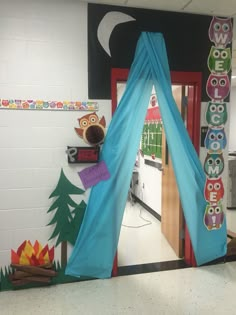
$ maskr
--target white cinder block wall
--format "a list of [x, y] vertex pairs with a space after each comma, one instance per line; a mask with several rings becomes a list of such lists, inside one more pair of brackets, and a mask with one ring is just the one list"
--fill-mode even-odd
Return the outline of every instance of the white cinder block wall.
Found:
[[[29, 99], [83, 101], [88, 101], [87, 89], [88, 85], [87, 72], [87, 4], [74, 0], [10, 0], [1, 2], [0, 17], [0, 98], [11, 99]], [[54, 246], [54, 241], [47, 242], [52, 232], [52, 226], [47, 227], [51, 216], [47, 212], [51, 202], [48, 198], [56, 186], [62, 167], [69, 180], [79, 187], [83, 188], [77, 173], [81, 166], [68, 166], [65, 150], [67, 145], [85, 145], [74, 132], [74, 128], [77, 124], [77, 119], [87, 112], [75, 112], [0, 110], [0, 260], [0, 267], [10, 264], [10, 249], [16, 249], [25, 240], [35, 241], [39, 240], [43, 245], [47, 243]], [[108, 124], [111, 118], [111, 101], [99, 101], [99, 116], [104, 115]], [[87, 202], [89, 190], [83, 198]], [[56, 255], [60, 255], [58, 247]]]
[[236, 135], [235, 137], [236, 131], [235, 116], [236, 118], [236, 86], [232, 86], [231, 90], [230, 99], [230, 110], [229, 125], [230, 123], [229, 130], [229, 151], [236, 151]]

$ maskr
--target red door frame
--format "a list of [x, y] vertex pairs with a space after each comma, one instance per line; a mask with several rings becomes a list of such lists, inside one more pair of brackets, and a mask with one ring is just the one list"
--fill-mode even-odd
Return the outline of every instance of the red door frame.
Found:
[[[189, 106], [187, 114], [187, 129], [189, 133], [190, 137], [198, 155], [199, 155], [200, 128], [200, 120], [201, 98], [202, 76], [201, 72], [183, 72], [171, 71], [171, 81], [173, 85], [182, 85], [189, 86], [189, 90], [188, 101], [192, 103], [195, 106]], [[117, 104], [117, 82], [124, 82], [128, 80], [129, 69], [112, 68], [111, 73], [111, 90], [112, 112], [112, 116], [116, 110]], [[184, 259], [186, 263], [192, 266], [196, 266], [196, 262], [188, 230], [185, 224], [185, 254]], [[117, 276], [118, 261], [116, 253], [112, 272], [112, 276]]]

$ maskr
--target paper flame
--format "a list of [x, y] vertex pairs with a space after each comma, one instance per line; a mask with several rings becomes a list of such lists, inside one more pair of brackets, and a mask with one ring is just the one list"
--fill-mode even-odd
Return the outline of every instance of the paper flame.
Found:
[[33, 247], [30, 241], [25, 241], [18, 247], [17, 251], [11, 250], [11, 264], [30, 265], [35, 266], [47, 264], [52, 263], [54, 258], [54, 248], [53, 246], [50, 250], [48, 245], [43, 246], [36, 240], [34, 245]]

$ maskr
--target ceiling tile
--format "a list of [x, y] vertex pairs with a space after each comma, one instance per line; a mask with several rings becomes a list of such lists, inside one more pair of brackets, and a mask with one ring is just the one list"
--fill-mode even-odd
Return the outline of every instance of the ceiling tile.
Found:
[[197, 0], [174, 0], [176, 1], [170, 0], [136, 0], [92, 0], [88, 1], [82, 0], [81, 1], [93, 3], [126, 6], [161, 10], [172, 11], [182, 11], [192, 13], [213, 15], [224, 16], [229, 16], [236, 15], [236, 0], [223, 0], [225, 1], [207, 0], [203, 1]]
[[115, 1], [111, 0], [110, 1], [108, 0], [88, 0], [90, 1], [86, 0], [79, 0], [82, 2], [95, 3], [99, 4], [103, 4], [114, 5], [125, 6], [125, 3], [128, 1], [124, 0], [113, 0]]
[[177, 11], [183, 10], [181, 9], [190, 1], [186, 0], [178, 0], [174, 1], [162, 0], [155, 1], [157, 0], [129, 0], [127, 1], [126, 2], [126, 6], [138, 7], [143, 8], [154, 9], [158, 10]]
[[236, 1], [234, 0], [227, 0], [221, 1], [211, 0], [201, 1], [197, 0], [193, 0], [185, 9], [186, 12], [193, 12], [197, 13], [213, 15], [226, 16], [231, 16], [236, 14]]

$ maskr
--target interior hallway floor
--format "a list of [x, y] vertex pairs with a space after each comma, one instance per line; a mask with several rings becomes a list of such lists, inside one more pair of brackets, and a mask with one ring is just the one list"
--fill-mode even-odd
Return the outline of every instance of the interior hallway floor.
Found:
[[119, 277], [105, 280], [94, 280], [34, 289], [4, 292], [0, 293], [0, 311], [2, 315], [74, 315], [116, 315], [131, 314], [140, 315], [173, 314], [178, 315], [231, 314], [235, 314], [236, 306], [235, 292], [236, 284], [236, 262], [227, 263], [204, 267], [183, 269]]
[[118, 266], [123, 266], [141, 264], [159, 262], [170, 261], [179, 259], [176, 255], [174, 251], [168, 243], [161, 231], [161, 222], [145, 209], [137, 202], [132, 203], [128, 201], [125, 208], [118, 247]]

